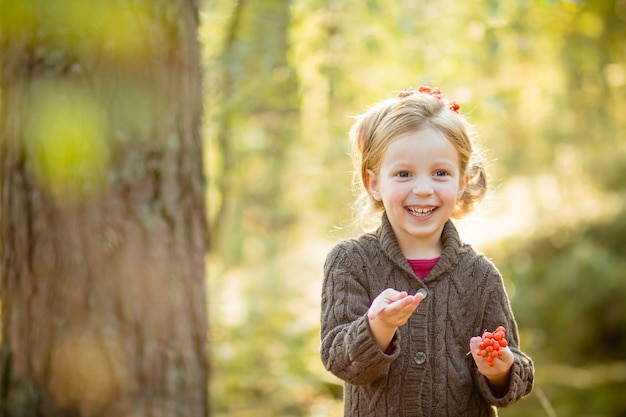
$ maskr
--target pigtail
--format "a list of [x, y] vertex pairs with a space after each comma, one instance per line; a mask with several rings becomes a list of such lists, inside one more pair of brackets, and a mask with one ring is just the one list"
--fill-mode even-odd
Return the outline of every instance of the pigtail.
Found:
[[457, 201], [456, 208], [452, 216], [457, 219], [462, 218], [470, 214], [483, 199], [486, 195], [488, 190], [489, 182], [488, 176], [482, 160], [477, 160], [473, 161], [470, 161], [470, 165], [467, 170], [469, 179], [463, 192]]

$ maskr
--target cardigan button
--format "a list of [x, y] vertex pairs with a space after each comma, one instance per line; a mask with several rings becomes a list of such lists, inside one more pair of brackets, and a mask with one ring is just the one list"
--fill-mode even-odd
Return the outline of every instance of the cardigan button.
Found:
[[427, 298], [428, 292], [426, 289], [422, 288], [421, 288], [417, 291], [416, 295], [420, 293], [423, 295], [423, 299]]
[[421, 365], [425, 363], [426, 359], [426, 355], [424, 352], [420, 351], [421, 352], [417, 352], [414, 358], [415, 363], [419, 365]]

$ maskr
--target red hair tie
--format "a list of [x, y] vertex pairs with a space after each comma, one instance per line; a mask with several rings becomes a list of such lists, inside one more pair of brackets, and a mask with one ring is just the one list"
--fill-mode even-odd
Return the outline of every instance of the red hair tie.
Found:
[[[448, 100], [439, 88], [432, 88], [428, 86], [420, 86], [417, 92], [424, 94], [428, 94], [436, 98], [441, 101], [444, 100], [444, 104], [446, 101], [448, 108], [456, 113], [458, 113], [460, 106], [457, 101], [452, 99]], [[409, 96], [417, 91], [411, 88], [403, 91], [399, 93], [399, 97], [402, 98]]]

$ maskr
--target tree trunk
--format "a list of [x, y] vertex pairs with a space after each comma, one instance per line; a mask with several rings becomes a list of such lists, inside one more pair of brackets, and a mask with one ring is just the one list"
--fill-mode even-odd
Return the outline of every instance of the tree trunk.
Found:
[[24, 1], [0, 2], [1, 52], [0, 71], [0, 187], [0, 272], [2, 276], [2, 342], [0, 360], [0, 417], [30, 416], [208, 416], [208, 364], [204, 262], [206, 237], [202, 150], [200, 128], [202, 113], [201, 71], [197, 38], [197, 5], [194, 0]]

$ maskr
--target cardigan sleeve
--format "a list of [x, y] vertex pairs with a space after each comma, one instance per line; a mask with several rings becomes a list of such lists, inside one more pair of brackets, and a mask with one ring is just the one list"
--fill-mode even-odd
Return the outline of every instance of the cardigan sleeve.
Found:
[[324, 269], [324, 281], [322, 289], [321, 332], [321, 358], [326, 369], [344, 381], [354, 385], [362, 385], [371, 383], [388, 372], [391, 362], [400, 355], [398, 332], [394, 337], [387, 355], [378, 347], [371, 331], [367, 314], [371, 301], [363, 277], [367, 270], [354, 251], [350, 251], [348, 242], [336, 246], [327, 257]]
[[528, 395], [532, 391], [534, 379], [534, 366], [531, 358], [520, 350], [519, 336], [516, 323], [504, 285], [501, 275], [494, 267], [492, 290], [488, 292], [485, 305], [484, 329], [494, 329], [499, 325], [503, 325], [506, 329], [506, 337], [508, 345], [514, 356], [514, 362], [510, 370], [510, 383], [503, 396], [497, 396], [490, 387], [486, 377], [479, 373], [474, 364], [474, 378], [476, 386], [482, 396], [488, 403], [497, 407], [505, 407]]

